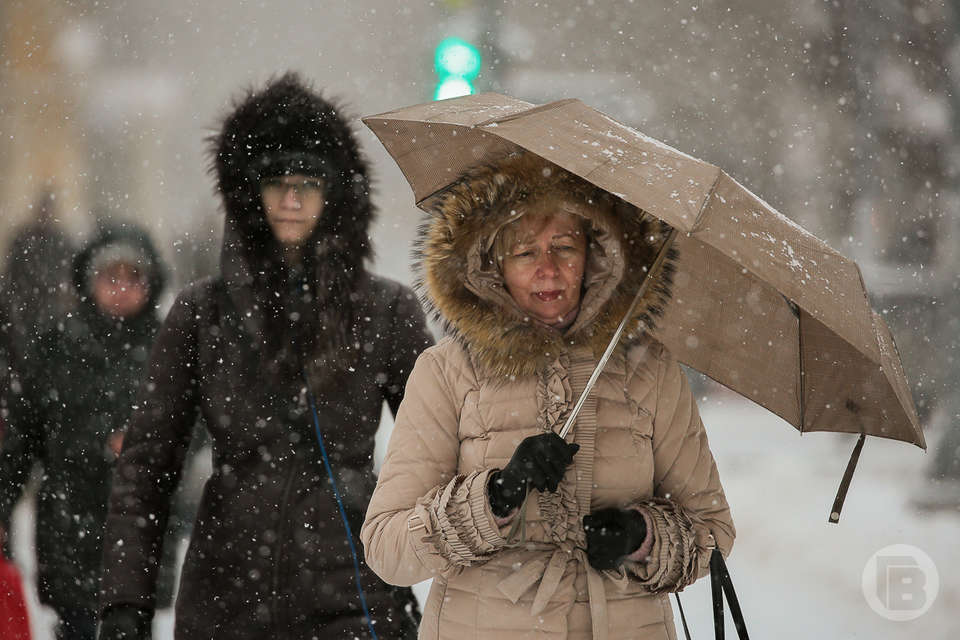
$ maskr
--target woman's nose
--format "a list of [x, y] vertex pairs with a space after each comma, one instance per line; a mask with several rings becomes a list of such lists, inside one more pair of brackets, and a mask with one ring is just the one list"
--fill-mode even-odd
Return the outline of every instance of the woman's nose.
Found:
[[284, 193], [281, 203], [284, 208], [295, 209], [299, 209], [301, 205], [300, 197], [296, 188], [294, 185], [288, 185]]
[[537, 274], [542, 277], [554, 277], [559, 274], [559, 258], [549, 251], [546, 251], [541, 254], [537, 264]]

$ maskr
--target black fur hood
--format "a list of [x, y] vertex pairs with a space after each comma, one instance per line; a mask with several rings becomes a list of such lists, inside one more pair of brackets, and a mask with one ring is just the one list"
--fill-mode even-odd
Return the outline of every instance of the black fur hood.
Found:
[[371, 203], [368, 165], [362, 157], [346, 116], [336, 101], [323, 97], [294, 72], [289, 72], [269, 82], [263, 89], [249, 89], [237, 99], [215, 135], [208, 138], [211, 167], [226, 211], [228, 227], [233, 226], [248, 255], [255, 263], [276, 249], [263, 211], [260, 192], [260, 179], [287, 173], [303, 173], [323, 178], [327, 186], [324, 212], [311, 240], [314, 245], [322, 239], [333, 243], [360, 263], [371, 254], [367, 230], [374, 217], [374, 209]]
[[[372, 254], [367, 230], [374, 218], [368, 169], [340, 106], [312, 89], [299, 75], [290, 72], [268, 82], [262, 89], [249, 89], [236, 101], [217, 134], [208, 138], [211, 166], [226, 213], [220, 272], [227, 292], [255, 340], [264, 343], [263, 356], [298, 369], [306, 362], [323, 363], [319, 368], [334, 376], [352, 366], [359, 323], [352, 294], [366, 275], [365, 260]], [[318, 224], [303, 246], [303, 267], [288, 268], [282, 261], [282, 251], [267, 223], [261, 197], [261, 179], [295, 172], [322, 178], [325, 185], [324, 206]]]

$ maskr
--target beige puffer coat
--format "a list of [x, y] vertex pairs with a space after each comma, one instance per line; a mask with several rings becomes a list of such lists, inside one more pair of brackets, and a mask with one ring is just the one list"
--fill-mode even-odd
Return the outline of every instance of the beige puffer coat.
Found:
[[[626, 310], [663, 235], [662, 227], [636, 210], [626, 211], [576, 178], [527, 154], [473, 171], [434, 201], [435, 214], [422, 239], [424, 287], [427, 299], [454, 334], [421, 355], [411, 375], [361, 535], [368, 565], [386, 581], [403, 586], [434, 578], [420, 630], [420, 638], [674, 639], [676, 635], [668, 593], [681, 590], [708, 572], [710, 551], [715, 545], [727, 556], [736, 533], [690, 387], [677, 362], [665, 349], [638, 330], [652, 322], [669, 291], [669, 268], [642, 302], [621, 347], [607, 365], [568, 438], [582, 445], [556, 493], [534, 493], [528, 503], [525, 539], [506, 540], [510, 524], [498, 527], [485, 491], [490, 472], [505, 465], [522, 439], [560, 426], [581, 392], [617, 323]], [[562, 334], [524, 318], [504, 288], [502, 279], [486, 253], [497, 229], [524, 212], [524, 201], [560, 193], [592, 227], [582, 306], [575, 323]], [[645, 561], [628, 561], [617, 571], [597, 572], [587, 564], [582, 516], [609, 506], [641, 508], [652, 524], [652, 549]]]

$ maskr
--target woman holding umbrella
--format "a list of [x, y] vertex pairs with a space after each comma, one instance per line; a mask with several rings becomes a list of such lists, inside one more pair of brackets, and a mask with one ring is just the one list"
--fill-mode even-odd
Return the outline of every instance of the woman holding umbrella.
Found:
[[606, 365], [565, 440], [556, 434], [651, 267], [666, 230], [659, 222], [531, 153], [518, 153], [469, 171], [433, 201], [433, 218], [421, 234], [423, 296], [453, 334], [420, 356], [411, 374], [383, 468], [361, 534], [368, 564], [386, 581], [403, 586], [434, 578], [421, 627], [420, 638], [616, 638], [675, 638], [668, 592], [679, 591], [707, 573], [713, 547], [728, 555], [736, 533], [691, 390], [675, 358], [636, 327], [650, 326], [670, 294], [670, 266], [657, 270], [632, 315], [629, 330]]

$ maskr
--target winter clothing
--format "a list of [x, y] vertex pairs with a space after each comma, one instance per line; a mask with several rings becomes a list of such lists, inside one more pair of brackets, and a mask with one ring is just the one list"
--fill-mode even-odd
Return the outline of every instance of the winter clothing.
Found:
[[33, 207], [37, 214], [32, 223], [19, 229], [10, 245], [5, 269], [0, 282], [0, 304], [10, 322], [9, 330], [12, 353], [16, 359], [23, 359], [37, 349], [37, 339], [55, 329], [58, 322], [75, 308], [77, 302], [69, 285], [71, 263], [76, 253], [76, 247], [56, 222], [55, 201], [51, 194], [44, 194]]
[[[369, 637], [356, 587], [351, 551], [315, 436], [311, 397], [316, 400], [317, 420], [354, 534], [358, 533], [374, 481], [370, 463], [384, 400], [395, 413], [415, 357], [432, 342], [414, 294], [397, 283], [371, 275], [363, 266], [370, 249], [366, 231], [373, 216], [366, 166], [338, 109], [304, 86], [295, 75], [287, 75], [241, 100], [211, 142], [216, 174], [227, 214], [220, 277], [192, 285], [179, 295], [159, 334], [115, 477], [105, 548], [102, 607], [126, 604], [152, 608], [159, 539], [195, 414], [201, 414], [213, 441], [213, 474], [207, 481], [184, 565], [176, 607], [176, 639], [213, 639]], [[312, 172], [322, 166], [328, 191], [318, 227], [304, 245], [304, 268], [287, 267], [265, 221], [257, 185], [266, 171]], [[389, 587], [362, 565], [361, 580], [380, 639], [406, 637], [416, 606], [409, 590]]]
[[[509, 524], [495, 518], [487, 496], [488, 477], [507, 462], [524, 437], [559, 429], [627, 308], [664, 235], [661, 226], [637, 211], [617, 212], [613, 198], [532, 155], [522, 154], [473, 170], [432, 201], [433, 217], [422, 232], [424, 294], [454, 334], [422, 354], [413, 370], [361, 535], [370, 566], [385, 580], [399, 585], [434, 578], [421, 627], [421, 638], [676, 638], [667, 592], [681, 590], [708, 571], [711, 547], [729, 553], [736, 533], [690, 388], [675, 358], [637, 329], [652, 323], [669, 292], [669, 269], [647, 293], [615, 354], [607, 364], [568, 437], [580, 446], [556, 493], [538, 492], [527, 503], [526, 541], [507, 540]], [[525, 203], [548, 194], [561, 194], [569, 209], [587, 218], [591, 226], [582, 304], [574, 323], [561, 334], [524, 316], [510, 296], [488, 250], [498, 229], [525, 211]], [[627, 558], [616, 571], [597, 572], [588, 563], [582, 517], [606, 507], [640, 508], [649, 521], [649, 555], [644, 559]]]
[[[15, 358], [15, 352], [12, 342], [12, 327], [2, 306], [0, 306], [0, 398], [6, 398], [8, 391], [13, 366]], [[3, 437], [6, 430], [6, 425], [7, 417], [3, 411], [0, 411], [0, 447], [2, 447]]]
[[99, 640], [136, 640], [142, 638], [148, 638], [150, 634], [152, 621], [152, 613], [142, 608], [132, 605], [121, 604], [112, 606], [109, 610], [104, 613], [100, 631]]
[[[105, 229], [78, 254], [73, 262], [74, 283], [81, 300], [78, 312], [61, 319], [62, 328], [43, 335], [26, 358], [15, 366], [16, 372], [5, 399], [8, 411], [7, 430], [0, 449], [0, 520], [5, 528], [35, 463], [42, 465], [44, 471], [38, 491], [36, 546], [38, 566], [38, 590], [41, 601], [60, 611], [70, 610], [76, 626], [84, 626], [80, 612], [86, 611], [90, 629], [94, 625], [103, 531], [107, 513], [107, 501], [115, 456], [108, 448], [108, 438], [123, 430], [133, 408], [134, 398], [158, 323], [155, 303], [163, 288], [164, 274], [153, 245], [143, 232], [129, 227]], [[90, 256], [105, 247], [127, 247], [147, 257], [139, 267], [149, 280], [149, 298], [141, 313], [120, 320], [102, 313], [93, 302], [87, 276]]]

